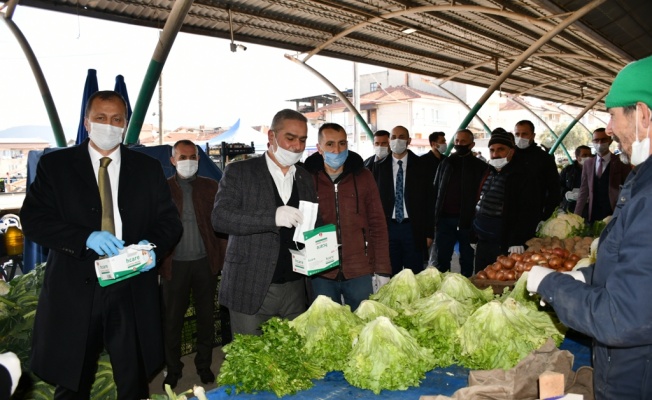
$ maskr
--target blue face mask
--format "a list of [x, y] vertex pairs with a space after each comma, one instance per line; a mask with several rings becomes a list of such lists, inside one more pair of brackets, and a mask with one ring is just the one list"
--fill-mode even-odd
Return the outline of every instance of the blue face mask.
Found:
[[324, 151], [323, 155], [324, 161], [327, 165], [333, 169], [337, 170], [343, 165], [346, 160], [348, 156], [348, 149], [346, 149], [339, 153], [335, 153]]

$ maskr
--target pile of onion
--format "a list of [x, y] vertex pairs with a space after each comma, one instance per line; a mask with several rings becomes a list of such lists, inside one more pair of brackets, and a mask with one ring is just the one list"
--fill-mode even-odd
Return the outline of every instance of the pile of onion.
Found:
[[487, 267], [483, 270], [477, 273], [476, 279], [485, 279], [503, 281], [511, 281], [519, 279], [524, 271], [529, 271], [536, 265], [545, 267], [560, 271], [571, 271], [581, 257], [576, 254], [571, 253], [567, 250], [559, 247], [553, 248], [543, 247], [537, 252], [526, 251], [522, 254], [512, 254], [508, 256], [501, 255], [497, 257], [497, 261]]

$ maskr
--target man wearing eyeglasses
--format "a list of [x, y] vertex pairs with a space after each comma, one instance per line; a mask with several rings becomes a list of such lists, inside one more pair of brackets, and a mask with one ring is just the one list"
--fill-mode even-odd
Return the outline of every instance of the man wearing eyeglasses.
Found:
[[612, 214], [621, 188], [631, 169], [631, 165], [622, 163], [620, 159], [611, 152], [609, 148], [613, 140], [606, 132], [605, 128], [598, 128], [593, 133], [593, 146], [596, 152], [596, 156], [585, 161], [582, 171], [581, 185], [574, 213], [581, 216], [588, 205], [588, 222], [592, 223], [602, 219]]

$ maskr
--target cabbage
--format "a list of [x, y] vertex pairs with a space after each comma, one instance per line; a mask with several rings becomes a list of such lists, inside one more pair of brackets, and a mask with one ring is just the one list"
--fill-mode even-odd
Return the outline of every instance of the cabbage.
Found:
[[537, 236], [542, 237], [557, 237], [561, 239], [574, 236], [584, 236], [586, 228], [584, 219], [580, 216], [572, 213], [568, 214], [555, 211], [552, 215], [543, 225], [537, 233]]
[[332, 301], [328, 296], [319, 295], [308, 310], [289, 323], [305, 340], [305, 350], [309, 358], [317, 365], [326, 371], [341, 370], [351, 348], [353, 341], [362, 326], [362, 321], [351, 312], [349, 305], [343, 306]]
[[420, 290], [420, 294], [423, 298], [429, 296], [433, 294], [440, 288], [443, 277], [443, 274], [436, 268], [432, 267], [428, 267], [419, 273], [415, 277], [417, 281]]
[[389, 318], [390, 320], [398, 316], [398, 312], [376, 301], [372, 300], [363, 300], [359, 306], [354, 313], [358, 317], [365, 322], [368, 322], [376, 319], [377, 317], [382, 316]]
[[527, 289], [527, 283], [528, 271], [525, 271], [517, 281], [513, 289], [502, 296], [501, 299], [503, 302], [509, 298], [513, 299], [523, 305], [533, 310], [538, 310], [538, 303], [540, 299], [540, 295], [531, 295]]
[[488, 287], [482, 290], [477, 288], [469, 279], [458, 273], [449, 273], [444, 276], [441, 286], [439, 290], [449, 295], [456, 300], [478, 307], [490, 301], [494, 298], [494, 295], [492, 287]]
[[372, 390], [375, 394], [379, 394], [382, 390], [405, 390], [410, 386], [418, 386], [425, 373], [433, 368], [435, 364], [434, 358], [431, 350], [421, 347], [413, 337], [404, 329], [396, 326], [386, 317], [379, 317], [364, 326], [351, 352], [343, 372], [346, 380], [352, 385], [360, 388]]
[[532, 351], [543, 345], [550, 336], [559, 344], [563, 339], [563, 334], [548, 313], [532, 310], [522, 305], [512, 298], [508, 298], [503, 302], [496, 300], [489, 302], [474, 312], [460, 329], [461, 356], [461, 363], [468, 368], [486, 370], [499, 368], [506, 369], [512, 368]]
[[378, 292], [370, 296], [370, 300], [375, 300], [387, 306], [396, 310], [400, 310], [408, 307], [410, 303], [420, 298], [420, 289], [415, 276], [410, 269], [406, 268], [397, 274], [386, 284], [380, 288]]
[[440, 291], [431, 296], [419, 300], [412, 304], [413, 311], [410, 333], [418, 340], [419, 344], [434, 351], [436, 366], [445, 367], [454, 364], [460, 351], [460, 343], [458, 333], [459, 329], [475, 309], [469, 304], [463, 303]]

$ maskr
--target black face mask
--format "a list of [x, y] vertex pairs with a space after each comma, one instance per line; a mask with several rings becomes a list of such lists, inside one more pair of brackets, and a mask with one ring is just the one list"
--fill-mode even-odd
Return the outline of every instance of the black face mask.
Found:
[[467, 145], [454, 145], [454, 148], [457, 154], [458, 153], [460, 155], [465, 155], [469, 153], [470, 151], [470, 147]]

